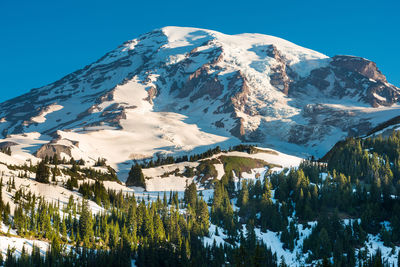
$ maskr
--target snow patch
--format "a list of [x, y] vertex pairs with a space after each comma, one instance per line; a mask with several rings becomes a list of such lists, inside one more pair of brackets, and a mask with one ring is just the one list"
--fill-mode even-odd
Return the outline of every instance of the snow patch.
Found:
[[56, 111], [63, 109], [63, 106], [54, 104], [55, 105], [51, 105], [45, 108], [38, 116], [34, 117], [31, 118], [32, 121], [38, 123], [42, 123], [46, 121], [46, 115], [47, 115]]

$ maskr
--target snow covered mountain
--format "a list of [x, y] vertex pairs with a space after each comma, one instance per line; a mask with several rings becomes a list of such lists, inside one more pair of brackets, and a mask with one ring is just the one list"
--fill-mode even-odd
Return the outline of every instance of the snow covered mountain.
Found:
[[126, 42], [97, 61], [51, 84], [32, 90], [28, 93], [0, 104], [0, 132], [5, 138], [0, 146], [12, 146], [13, 154], [25, 159], [29, 153], [41, 157], [55, 153], [65, 157], [81, 158], [94, 161], [99, 157], [106, 158], [112, 166], [120, 169], [131, 160], [150, 157], [157, 153], [184, 153], [218, 145], [225, 147], [238, 142], [250, 142], [272, 147], [288, 153], [321, 156], [339, 140], [347, 136], [364, 135], [378, 125], [398, 115], [400, 89], [388, 83], [386, 79], [373, 62], [363, 58], [350, 56], [336, 56], [332, 58], [273, 36], [254, 34], [227, 35], [214, 31], [194, 28], [166, 27], [148, 33]]

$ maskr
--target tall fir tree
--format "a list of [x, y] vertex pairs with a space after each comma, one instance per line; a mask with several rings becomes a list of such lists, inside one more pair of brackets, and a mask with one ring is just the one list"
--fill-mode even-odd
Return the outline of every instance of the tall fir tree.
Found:
[[86, 242], [90, 240], [93, 235], [93, 221], [91, 211], [89, 205], [88, 200], [84, 199], [82, 199], [82, 204], [80, 216], [79, 221], [79, 233], [81, 238]]
[[135, 165], [132, 165], [131, 169], [128, 176], [126, 183], [127, 186], [133, 186], [144, 187], [145, 189], [145, 179], [143, 174], [142, 169], [140, 165], [136, 163]]
[[184, 200], [186, 203], [187, 204], [193, 207], [195, 206], [197, 199], [197, 188], [195, 183], [193, 182], [185, 189], [184, 194]]
[[36, 181], [42, 183], [49, 183], [49, 168], [46, 166], [45, 161], [41, 161], [38, 165], [37, 167], [36, 176]]

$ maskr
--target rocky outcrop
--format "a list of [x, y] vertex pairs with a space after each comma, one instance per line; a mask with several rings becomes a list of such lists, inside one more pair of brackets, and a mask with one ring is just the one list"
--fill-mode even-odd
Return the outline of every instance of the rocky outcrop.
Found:
[[231, 103], [234, 107], [235, 109], [243, 111], [246, 105], [250, 91], [249, 86], [248, 86], [244, 75], [239, 71], [233, 75], [233, 76], [229, 82], [228, 87], [231, 92], [235, 92], [231, 98], [230, 99]]
[[151, 87], [151, 88], [147, 90], [148, 96], [144, 99], [147, 101], [151, 104], [153, 104], [153, 100], [156, 96], [158, 92], [156, 88], [155, 87]]
[[289, 66], [287, 66], [287, 63], [275, 45], [271, 45], [267, 50], [266, 52], [268, 56], [274, 58], [278, 64], [275, 65], [271, 67], [270, 81], [271, 85], [276, 87], [282, 91], [285, 95], [288, 95], [289, 87], [292, 80], [289, 76], [288, 73], [292, 73]]
[[[183, 98], [190, 96], [190, 101], [194, 101], [205, 96], [209, 96], [212, 99], [214, 99], [221, 95], [224, 87], [223, 86], [215, 75], [210, 75], [209, 73], [210, 65], [203, 65], [203, 66], [194, 72], [195, 73], [190, 74], [187, 80], [183, 85], [183, 87], [179, 89], [180, 91], [178, 97]], [[177, 86], [176, 81], [172, 86]]]
[[375, 63], [364, 58], [352, 56], [339, 55], [332, 57], [331, 66], [333, 66], [351, 71], [357, 72], [366, 77], [374, 80], [379, 81], [386, 83], [387, 82], [386, 78], [380, 71], [377, 67]]
[[71, 152], [71, 147], [63, 145], [50, 143], [44, 145], [37, 150], [35, 154], [36, 157], [44, 159], [46, 156], [49, 157], [54, 157], [54, 155], [57, 155], [59, 159], [60, 157], [61, 159], [61, 153], [63, 153], [71, 157], [72, 157]]
[[230, 90], [236, 92], [230, 99], [230, 105], [232, 105], [234, 112], [231, 113], [231, 115], [235, 120], [235, 126], [229, 131], [232, 135], [240, 139], [244, 140], [246, 132], [244, 125], [244, 119], [238, 116], [236, 111], [240, 111], [248, 114], [248, 110], [246, 109], [246, 105], [248, 98], [249, 93], [250, 95], [250, 89], [243, 74], [239, 71], [234, 74], [230, 81], [228, 86]]

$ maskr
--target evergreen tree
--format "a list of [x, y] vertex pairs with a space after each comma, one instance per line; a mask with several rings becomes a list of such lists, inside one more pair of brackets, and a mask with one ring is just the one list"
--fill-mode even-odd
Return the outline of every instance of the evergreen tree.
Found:
[[194, 182], [193, 182], [185, 189], [184, 194], [184, 199], [185, 203], [193, 207], [195, 206], [197, 199], [197, 188]]
[[38, 165], [37, 167], [36, 176], [36, 181], [37, 181], [41, 183], [49, 183], [49, 168], [46, 166], [45, 161], [41, 161]]
[[210, 224], [209, 219], [209, 214], [208, 207], [205, 201], [201, 198], [198, 202], [196, 210], [196, 221], [199, 225], [201, 227], [199, 227], [201, 232], [200, 235], [206, 235], [208, 234], [209, 224]]
[[88, 241], [93, 235], [93, 223], [91, 211], [87, 200], [83, 199], [82, 200], [82, 204], [79, 221], [79, 232], [80, 238], [84, 240], [84, 241]]
[[127, 186], [131, 186], [146, 187], [145, 183], [145, 179], [143, 174], [142, 169], [140, 165], [136, 163], [135, 165], [132, 165], [131, 169], [128, 176], [126, 183]]

